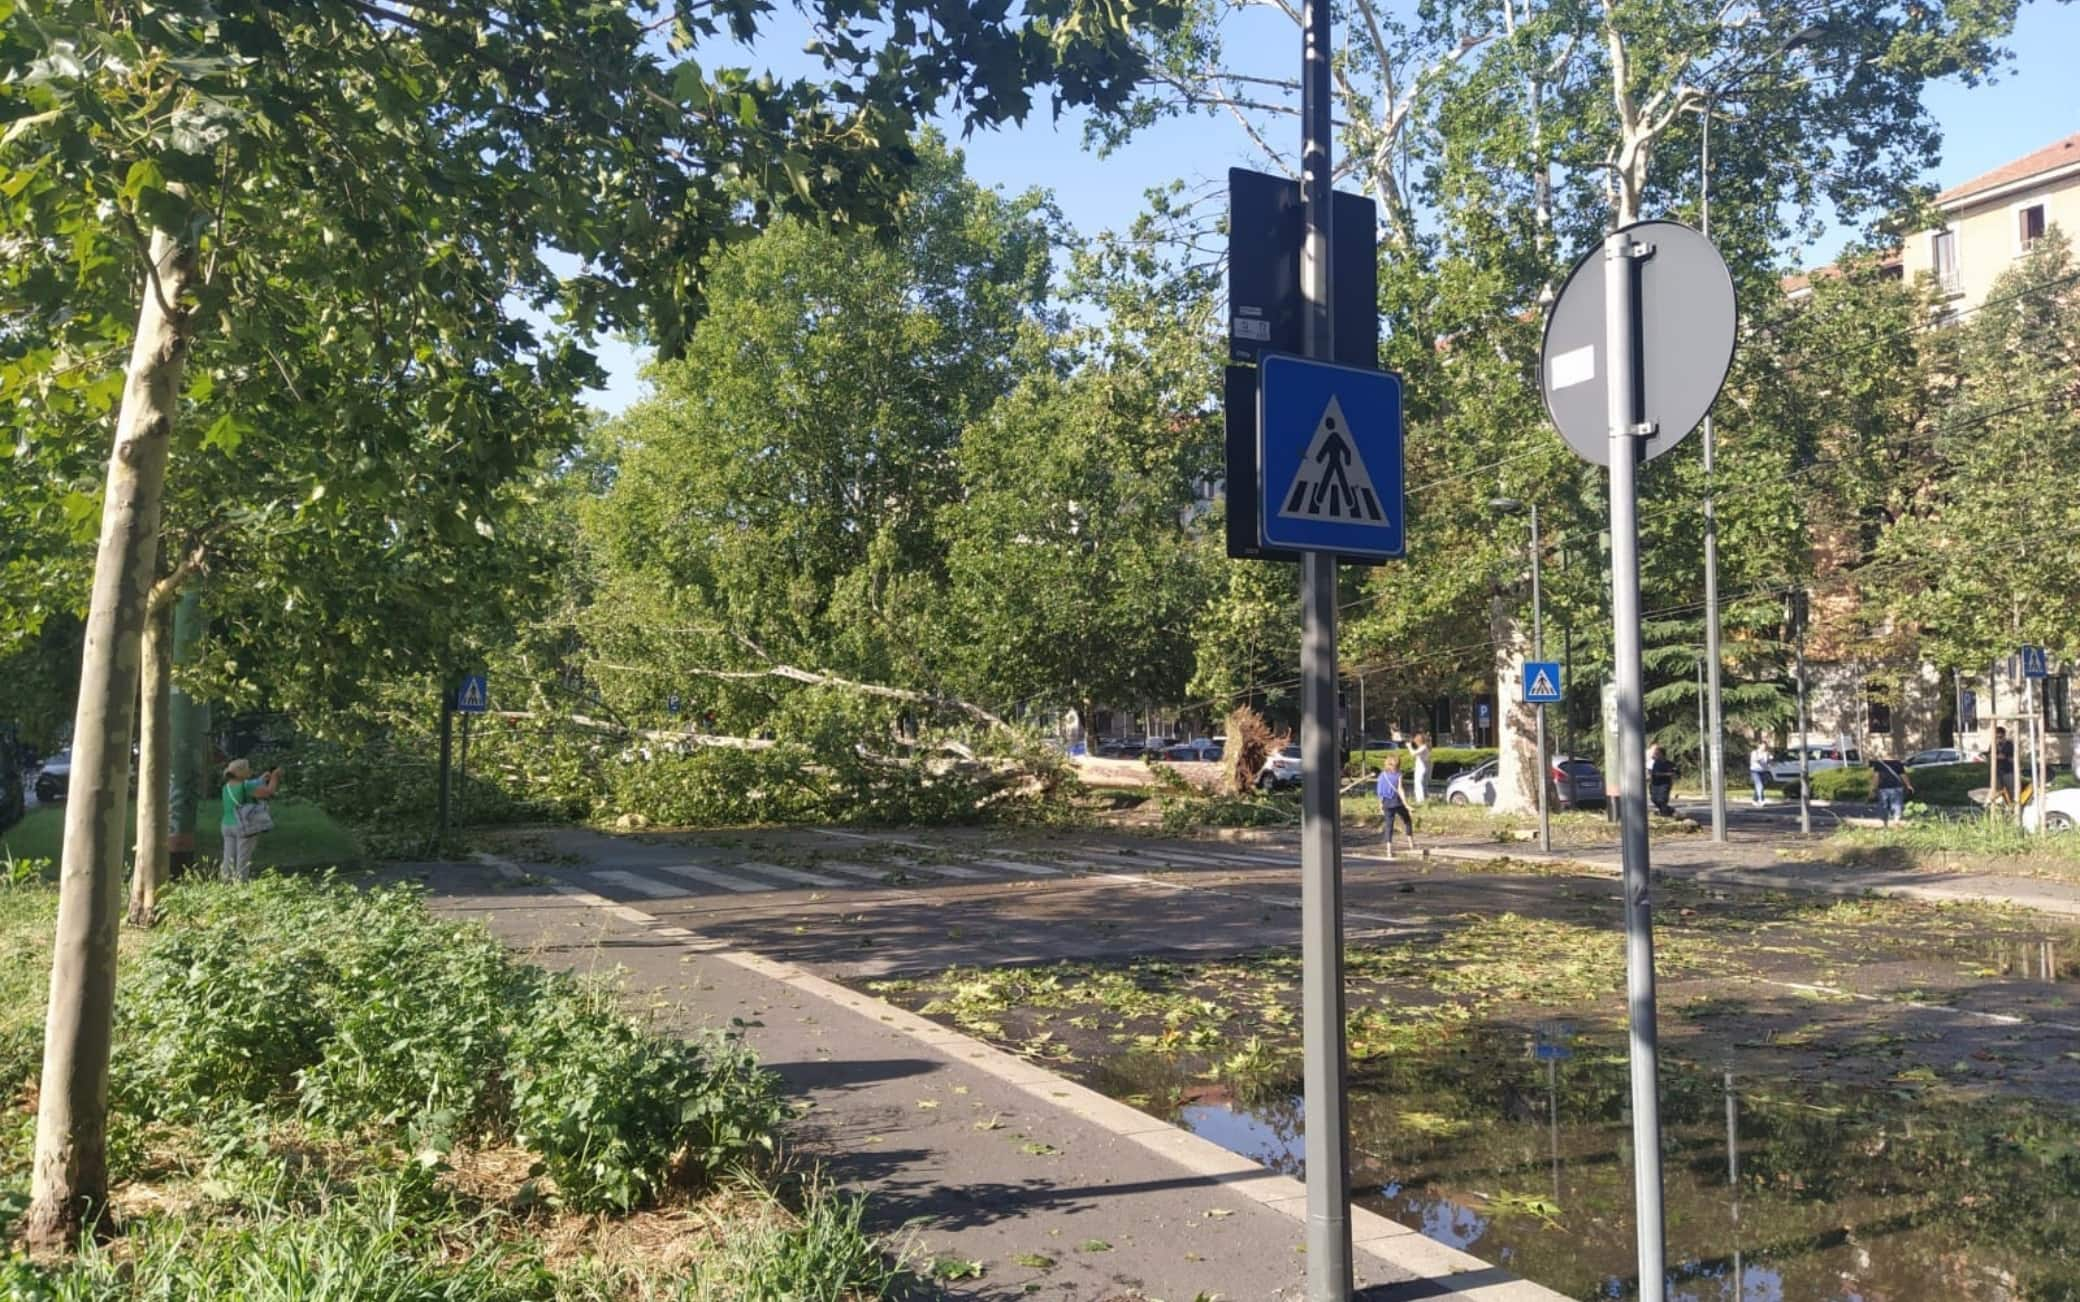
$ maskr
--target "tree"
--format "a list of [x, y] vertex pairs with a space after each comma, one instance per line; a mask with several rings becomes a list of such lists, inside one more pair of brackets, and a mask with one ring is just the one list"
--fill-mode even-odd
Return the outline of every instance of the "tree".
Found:
[[2070, 540], [2080, 535], [2080, 409], [2080, 268], [2067, 237], [2054, 227], [1994, 287], [1969, 323], [1938, 330], [1925, 340], [1934, 388], [1932, 410], [1910, 445], [1914, 472], [1894, 476], [1873, 558], [1902, 619], [1919, 626], [1925, 654], [1949, 665], [1984, 665], [2013, 655], [2020, 644], [2044, 645], [2061, 658], [2080, 656], [2080, 625], [2070, 613], [2080, 605], [2080, 577]]
[[611, 489], [583, 513], [600, 569], [598, 597], [582, 621], [597, 677], [620, 708], [657, 708], [670, 692], [744, 730], [763, 722], [778, 687], [763, 672], [778, 663], [884, 685], [935, 689], [948, 677], [946, 634], [935, 622], [948, 573], [940, 512], [962, 496], [961, 436], [1046, 359], [1048, 263], [1058, 217], [1037, 193], [1007, 200], [964, 179], [957, 155], [927, 144], [915, 196], [895, 215], [888, 240], [872, 240], [787, 220], [723, 257], [710, 272], [709, 311], [682, 358], [655, 368], [656, 394], [610, 428], [616, 471]]
[[[552, 392], [591, 372], [573, 344], [540, 346], [505, 305], [558, 307], [579, 330], [628, 324], [675, 352], [701, 308], [700, 258], [775, 207], [871, 220], [899, 189], [909, 117], [951, 94], [974, 124], [1025, 111], [1029, 84], [1053, 82], [1060, 102], [1113, 102], [1138, 64], [1121, 26], [1092, 14], [1004, 16], [953, 25], [919, 21], [900, 8], [885, 43], [864, 47], [846, 33], [877, 6], [823, 5], [826, 60], [853, 83], [832, 89], [662, 61], [648, 47], [654, 10], [560, 0], [402, 9], [362, 0], [145, 9], [72, 0], [0, 9], [0, 207], [12, 236], [0, 283], [8, 348], [19, 350], [0, 397], [12, 403], [128, 351], [87, 621], [29, 1236], [56, 1244], [101, 1209], [106, 1187], [104, 1128], [125, 774], [168, 455], [178, 433], [189, 357], [212, 339], [269, 352], [270, 306], [295, 303], [308, 351], [328, 350], [372, 387], [404, 373], [443, 381], [462, 448], [491, 413], [484, 396], [516, 361]], [[673, 10], [671, 44], [681, 55], [725, 23], [739, 40], [756, 35], [758, 5]], [[577, 255], [585, 270], [561, 278], [545, 256], [551, 248]], [[367, 476], [383, 476], [382, 448], [369, 446]]]
[[[1409, 483], [1451, 485], [1410, 499], [1410, 566], [1380, 566], [1364, 578], [1365, 614], [1352, 622], [1351, 641], [1377, 663], [1405, 664], [1424, 646], [1462, 646], [1457, 674], [1508, 695], [1521, 670], [1527, 588], [1483, 503], [1497, 491], [1538, 502], [1555, 538], [1599, 529], [1601, 479], [1570, 466], [1539, 411], [1536, 377], [1539, 320], [1568, 263], [1612, 224], [1693, 206], [1700, 114], [1713, 113], [1713, 232], [1749, 305], [1774, 296], [1776, 252], [1830, 204], [1839, 216], [1881, 224], [1912, 207], [1938, 132], [1919, 101], [1928, 80], [1979, 77], [1998, 63], [2015, 6], [1863, 0], [1821, 11], [1795, 0], [1752, 4], [1508, 0], [1423, 6], [1404, 19], [1367, 0], [1344, 9], [1332, 75], [1341, 130], [1337, 175], [1370, 190], [1381, 206], [1385, 363], [1408, 381]], [[1261, 44], [1261, 29], [1228, 21], [1251, 7], [1236, 0], [1199, 0], [1178, 31], [1150, 41], [1151, 76], [1140, 97], [1101, 128], [1113, 140], [1166, 112], [1231, 117], [1269, 165], [1296, 174], [1298, 83], [1243, 71], [1231, 43]], [[1696, 589], [1696, 528], [1678, 554], [1648, 553], [1648, 605]], [[1526, 711], [1500, 715], [1515, 780], [1502, 783], [1505, 805], [1534, 793]], [[1690, 453], [1651, 466], [1641, 485], [1647, 512], [1661, 494], [1695, 491]], [[1766, 491], [1757, 516], [1775, 516], [1794, 491]], [[1781, 473], [1733, 481], [1722, 467], [1720, 481], [1782, 486]], [[1487, 642], [1447, 631], [1488, 625]], [[1300, 6], [1277, 6], [1298, 27]]]

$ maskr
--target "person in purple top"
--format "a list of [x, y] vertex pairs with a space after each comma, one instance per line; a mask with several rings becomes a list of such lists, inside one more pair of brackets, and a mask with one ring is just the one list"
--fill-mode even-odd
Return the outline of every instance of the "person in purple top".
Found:
[[1411, 813], [1402, 795], [1402, 776], [1400, 772], [1400, 755], [1391, 753], [1384, 760], [1376, 788], [1382, 809], [1387, 858], [1394, 858], [1394, 830], [1397, 817], [1406, 828], [1409, 848], [1413, 851], [1416, 847]]

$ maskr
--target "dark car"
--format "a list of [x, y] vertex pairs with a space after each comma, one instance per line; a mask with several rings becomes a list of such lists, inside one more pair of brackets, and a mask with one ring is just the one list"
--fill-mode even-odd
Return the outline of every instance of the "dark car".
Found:
[[49, 758], [38, 771], [34, 783], [35, 794], [39, 803], [52, 803], [64, 800], [68, 792], [71, 763], [70, 750], [60, 751]]
[[1562, 808], [1602, 807], [1605, 803], [1606, 795], [1603, 776], [1594, 764], [1587, 760], [1556, 756], [1552, 763], [1552, 777], [1558, 805]]

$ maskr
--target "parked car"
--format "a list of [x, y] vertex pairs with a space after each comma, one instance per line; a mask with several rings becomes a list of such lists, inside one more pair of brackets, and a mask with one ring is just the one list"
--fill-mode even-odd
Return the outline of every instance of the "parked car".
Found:
[[1095, 753], [1102, 758], [1129, 759], [1139, 758], [1144, 752], [1144, 746], [1139, 742], [1122, 739], [1114, 739], [1100, 743]]
[[[1862, 765], [1863, 759], [1858, 748], [1850, 747], [1845, 749], [1837, 744], [1810, 744], [1805, 747], [1807, 771], [1811, 773]], [[1792, 748], [1778, 751], [1770, 772], [1770, 779], [1773, 785], [1795, 788], [1800, 779], [1801, 769], [1799, 748]]]
[[1915, 768], [1957, 764], [1970, 762], [1970, 758], [1963, 750], [1955, 748], [1936, 748], [1915, 753], [1904, 760], [1904, 767], [1911, 769]]
[[[2071, 831], [2080, 827], [2080, 787], [2049, 791], [2042, 800], [2044, 821], [2050, 832]], [[2023, 806], [2023, 824], [2026, 830], [2037, 830], [2038, 802], [2032, 800]]]
[[67, 748], [56, 753], [47, 759], [39, 770], [34, 781], [34, 790], [39, 803], [51, 803], [65, 799], [68, 791], [71, 762], [71, 751]]
[[1603, 776], [1595, 764], [1587, 760], [1557, 755], [1551, 762], [1551, 775], [1557, 806], [1562, 809], [1603, 807], [1607, 797]]
[[[1606, 799], [1603, 774], [1591, 761], [1556, 755], [1549, 763], [1549, 776], [1558, 808], [1601, 807]], [[1495, 802], [1499, 760], [1490, 760], [1456, 775], [1445, 786], [1444, 799], [1448, 804], [1492, 806]]]
[[1260, 772], [1257, 785], [1260, 789], [1271, 790], [1300, 784], [1302, 780], [1302, 766], [1301, 749], [1297, 744], [1284, 747], [1269, 758]]
[[1172, 762], [1218, 762], [1222, 757], [1223, 747], [1208, 739], [1201, 738], [1166, 748], [1162, 754], [1163, 759]]

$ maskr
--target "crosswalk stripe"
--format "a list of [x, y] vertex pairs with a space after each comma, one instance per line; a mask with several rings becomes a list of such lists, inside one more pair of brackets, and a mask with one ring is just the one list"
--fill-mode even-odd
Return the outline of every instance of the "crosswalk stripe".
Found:
[[1050, 864], [997, 859], [980, 859], [972, 861], [982, 866], [1018, 873], [1027, 873], [1039, 875], [1061, 875], [1062, 869]]
[[882, 879], [895, 870], [887, 865], [879, 867], [855, 863], [819, 860], [815, 866], [822, 871], [838, 873], [880, 885], [888, 884]]
[[694, 865], [671, 865], [662, 867], [658, 870], [666, 872], [711, 886], [742, 893], [766, 892], [779, 889], [772, 884], [739, 877]]
[[844, 887], [850, 884], [837, 879], [779, 865], [758, 861], [741, 861], [731, 866], [763, 875], [768, 875], [801, 885], [819, 887]]
[[647, 898], [658, 898], [683, 896], [686, 892], [681, 888], [630, 872], [614, 870], [596, 870], [591, 875], [598, 879], [634, 892]]
[[951, 864], [932, 863], [934, 864], [902, 864], [905, 870], [969, 880], [992, 880], [992, 874]]

